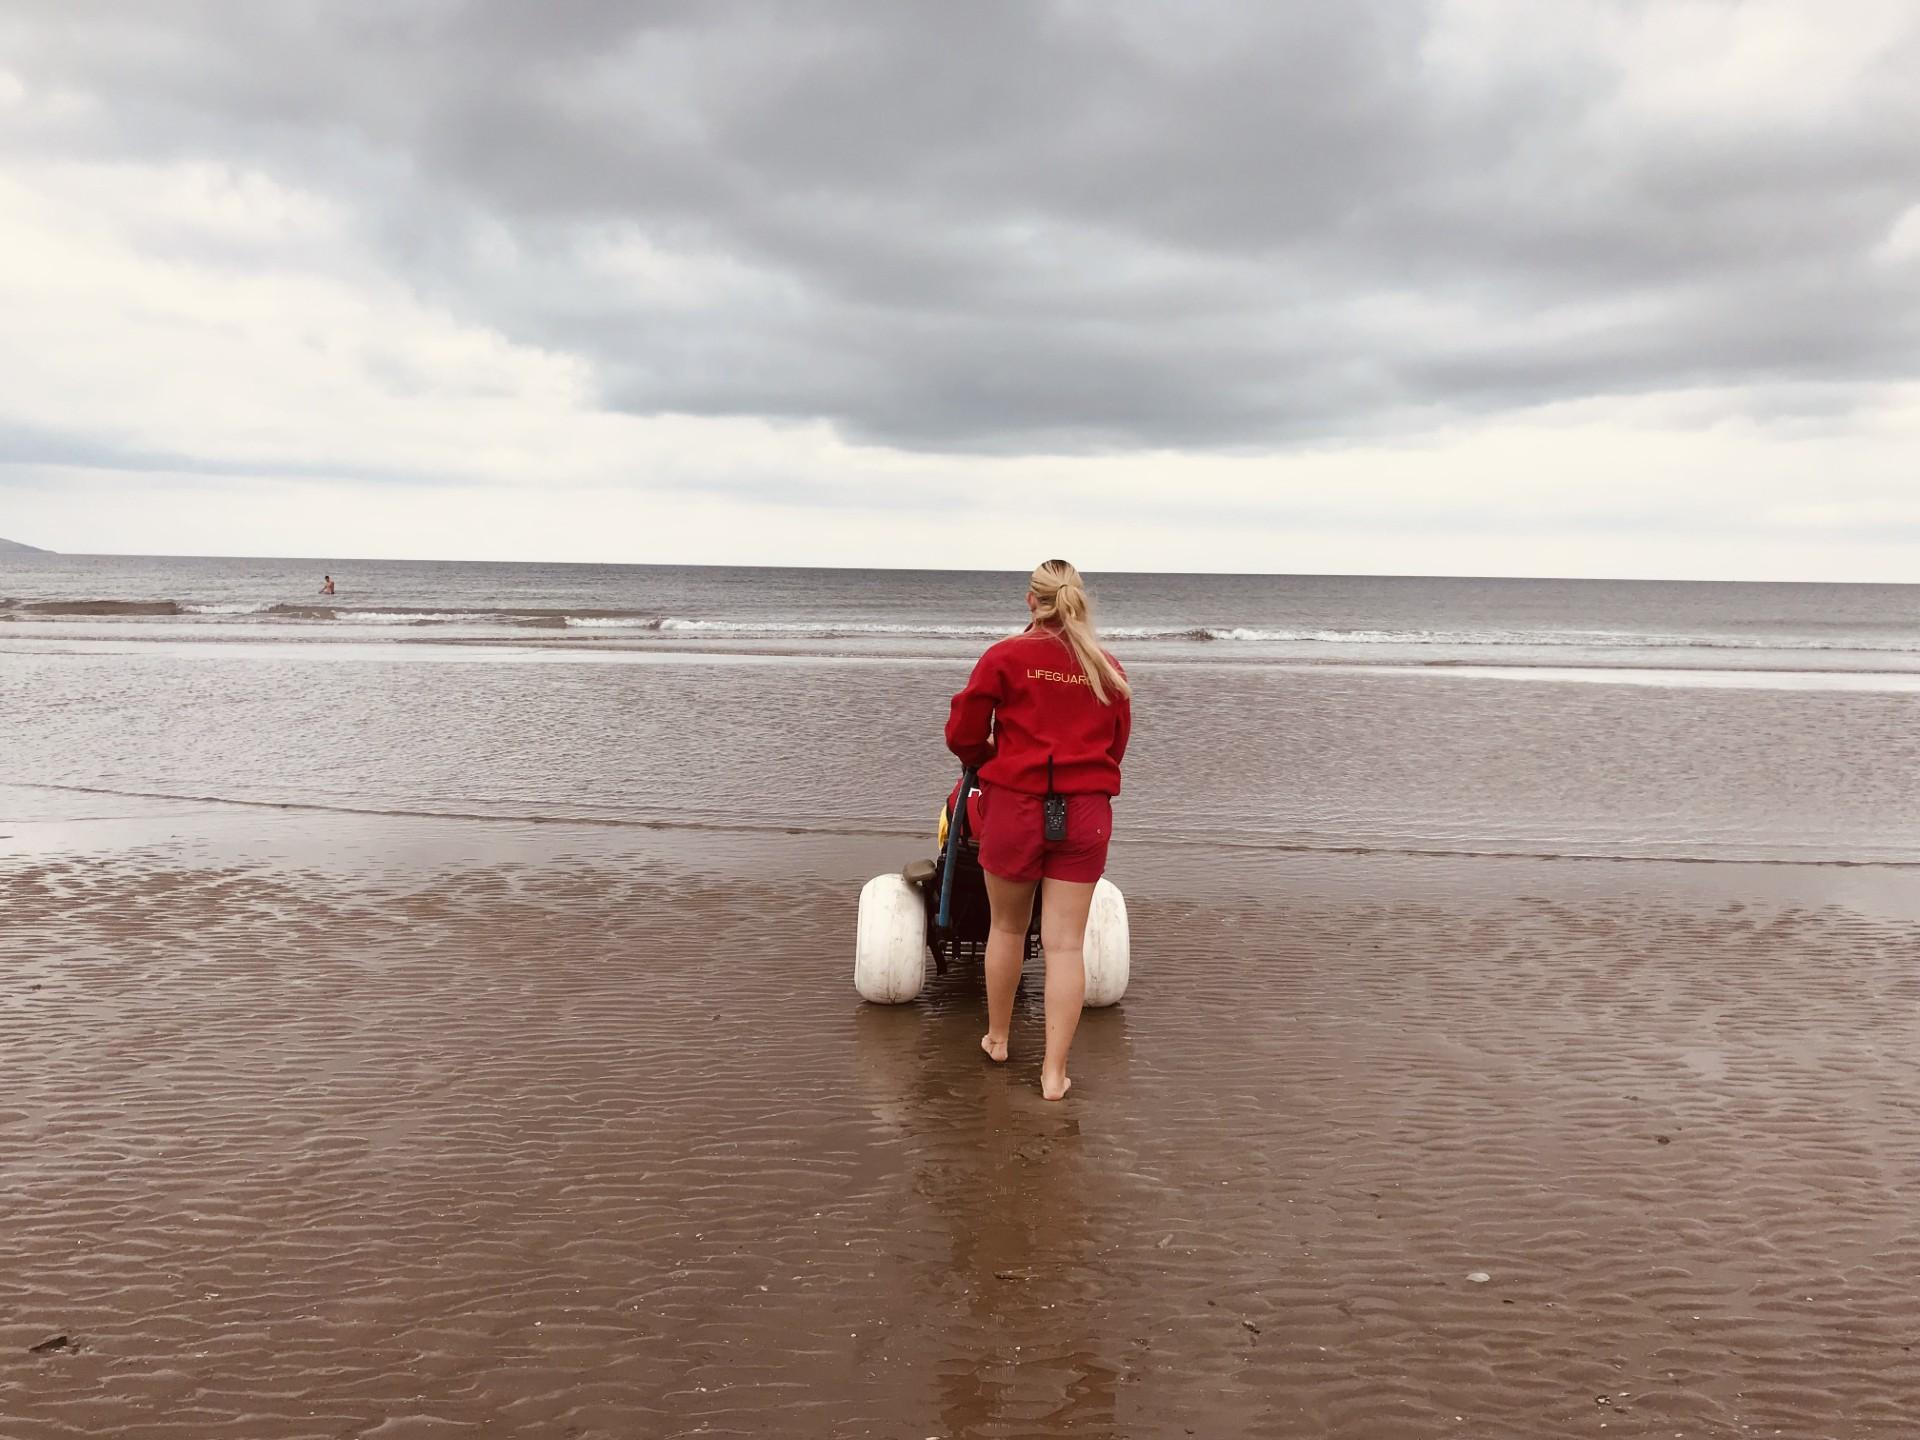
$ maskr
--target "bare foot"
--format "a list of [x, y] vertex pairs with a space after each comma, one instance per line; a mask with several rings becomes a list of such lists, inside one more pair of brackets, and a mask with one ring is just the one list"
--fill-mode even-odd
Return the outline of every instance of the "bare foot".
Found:
[[1071, 1088], [1072, 1082], [1066, 1075], [1061, 1075], [1056, 1083], [1043, 1073], [1041, 1086], [1043, 1098], [1048, 1101], [1058, 1101], [1064, 1099]]
[[981, 1048], [994, 1063], [1005, 1063], [1008, 1057], [1008, 1042], [1006, 1037], [995, 1038], [989, 1034], [982, 1037]]

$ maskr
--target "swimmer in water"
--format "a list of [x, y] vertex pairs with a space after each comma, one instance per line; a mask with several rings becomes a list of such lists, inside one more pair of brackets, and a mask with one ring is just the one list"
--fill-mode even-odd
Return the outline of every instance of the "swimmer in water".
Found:
[[323, 595], [333, 595], [335, 592], [335, 583], [330, 574], [323, 576], [323, 584], [320, 589], [319, 593]]

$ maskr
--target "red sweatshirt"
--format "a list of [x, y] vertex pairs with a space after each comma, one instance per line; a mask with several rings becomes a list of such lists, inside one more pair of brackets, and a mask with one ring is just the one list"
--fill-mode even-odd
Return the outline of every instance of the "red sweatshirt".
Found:
[[945, 737], [949, 748], [966, 764], [977, 767], [983, 781], [1037, 796], [1047, 790], [1047, 760], [1052, 755], [1054, 789], [1063, 794], [1120, 792], [1120, 764], [1130, 739], [1130, 699], [1110, 692], [1106, 705], [1096, 699], [1070, 646], [1055, 633], [1034, 628], [989, 647], [975, 667], [966, 687], [953, 698]]

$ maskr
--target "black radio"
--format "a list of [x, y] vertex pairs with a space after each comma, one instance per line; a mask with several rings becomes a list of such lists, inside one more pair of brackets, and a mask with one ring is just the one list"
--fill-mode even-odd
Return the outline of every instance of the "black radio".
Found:
[[1046, 793], [1043, 799], [1044, 839], [1049, 842], [1064, 841], [1067, 837], [1068, 810], [1066, 798], [1053, 790], [1053, 761], [1050, 754], [1048, 761], [1048, 784]]

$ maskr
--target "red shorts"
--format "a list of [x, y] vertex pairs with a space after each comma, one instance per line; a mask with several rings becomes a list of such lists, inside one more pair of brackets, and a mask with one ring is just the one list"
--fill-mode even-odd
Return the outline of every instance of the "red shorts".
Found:
[[1094, 883], [1104, 872], [1112, 826], [1111, 797], [1100, 793], [1067, 795], [1067, 839], [1055, 843], [1045, 840], [1042, 797], [984, 784], [973, 798], [968, 812], [978, 841], [980, 867], [992, 876], [1016, 882], [1030, 882], [1045, 878], [1071, 883]]

